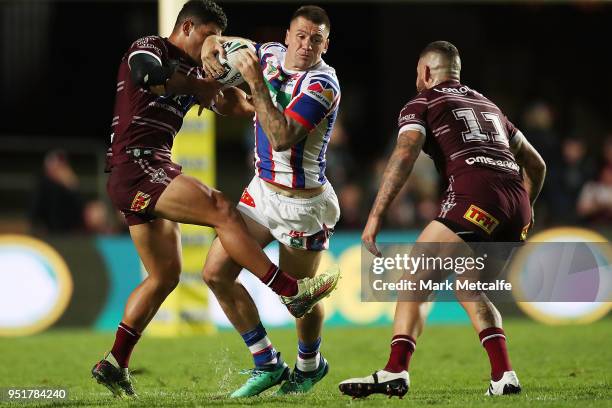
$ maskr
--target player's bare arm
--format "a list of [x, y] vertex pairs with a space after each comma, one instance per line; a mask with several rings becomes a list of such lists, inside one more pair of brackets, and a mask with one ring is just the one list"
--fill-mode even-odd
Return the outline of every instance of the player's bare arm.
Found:
[[518, 164], [520, 165], [524, 172], [525, 178], [525, 186], [529, 196], [531, 204], [533, 205], [538, 197], [543, 185], [546, 173], [546, 165], [542, 157], [530, 143], [521, 135], [519, 136], [522, 140], [513, 146], [512, 151]]
[[140, 53], [132, 56], [129, 61], [130, 72], [133, 80], [144, 89], [148, 89], [152, 92], [158, 95], [193, 95], [197, 98], [200, 105], [200, 114], [202, 109], [211, 105], [215, 97], [219, 93], [220, 84], [212, 79], [198, 79], [175, 71], [175, 67], [162, 65], [161, 61], [149, 54], [144, 53]]
[[426, 137], [421, 132], [414, 130], [408, 130], [399, 134], [396, 146], [390, 158], [382, 178], [382, 182], [373, 206], [370, 212], [366, 226], [362, 234], [362, 240], [368, 251], [377, 256], [381, 255], [376, 246], [376, 237], [381, 227], [384, 215], [391, 204], [405, 183], [409, 176], [421, 150]]
[[290, 148], [305, 138], [308, 134], [308, 129], [282, 112], [277, 109], [272, 100], [268, 89], [265, 83], [257, 56], [251, 50], [240, 50], [238, 56], [236, 67], [239, 70], [250, 87], [252, 94], [254, 108], [257, 113], [259, 121], [274, 151], [283, 151]]
[[539, 195], [544, 183], [546, 172], [546, 165], [542, 157], [521, 133], [514, 137], [519, 139], [510, 144], [511, 150], [514, 155], [517, 162], [522, 169], [524, 178], [524, 184], [530, 200], [532, 211], [532, 216], [530, 228], [534, 226], [534, 213], [533, 208], [536, 200]]

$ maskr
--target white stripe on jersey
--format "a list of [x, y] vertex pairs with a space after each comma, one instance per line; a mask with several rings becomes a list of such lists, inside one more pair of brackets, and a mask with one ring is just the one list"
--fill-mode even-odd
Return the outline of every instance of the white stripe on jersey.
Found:
[[398, 133], [398, 136], [405, 131], [414, 130], [418, 131], [424, 135], [426, 135], [426, 131], [425, 127], [419, 124], [414, 123], [410, 123], [401, 127]]
[[139, 54], [148, 54], [152, 56], [162, 65], [163, 65], [160, 57], [157, 55], [149, 51], [143, 50], [139, 50], [132, 52], [128, 57], [128, 65], [130, 65], [130, 61], [133, 56]]

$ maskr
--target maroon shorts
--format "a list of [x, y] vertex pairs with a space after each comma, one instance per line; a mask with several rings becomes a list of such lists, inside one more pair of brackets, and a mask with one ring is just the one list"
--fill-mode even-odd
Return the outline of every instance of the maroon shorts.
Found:
[[181, 166], [168, 160], [161, 160], [151, 157], [128, 160], [111, 168], [110, 175], [107, 182], [107, 191], [114, 206], [124, 214], [128, 225], [136, 225], [150, 222], [156, 218], [152, 213], [158, 200], [162, 193], [173, 179], [181, 173]]
[[454, 232], [466, 241], [517, 242], [524, 241], [531, 221], [531, 208], [529, 198], [521, 180], [515, 176], [498, 173], [480, 171], [449, 178], [449, 186], [441, 203], [441, 210], [436, 220], [444, 224]]

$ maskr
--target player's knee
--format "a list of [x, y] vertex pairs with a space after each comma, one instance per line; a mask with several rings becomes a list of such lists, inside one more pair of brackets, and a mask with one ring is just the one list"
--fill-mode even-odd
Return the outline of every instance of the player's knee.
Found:
[[181, 267], [180, 262], [167, 262], [169, 263], [159, 266], [162, 268], [158, 273], [151, 276], [158, 289], [168, 294], [174, 290], [178, 285], [180, 281], [180, 277]]
[[166, 288], [168, 292], [172, 292], [178, 285], [180, 281], [180, 279], [179, 275], [175, 275], [177, 276], [172, 276], [166, 279], [165, 284]]
[[233, 282], [225, 276], [222, 270], [218, 268], [206, 265], [204, 269], [202, 275], [204, 281], [211, 290], [216, 293], [219, 292], [223, 292], [223, 289], [230, 288]]
[[169, 275], [171, 276], [163, 276], [159, 277], [151, 278], [150, 279], [156, 287], [156, 291], [160, 293], [164, 293], [166, 295], [170, 294], [178, 285], [180, 280], [179, 276]]
[[221, 225], [237, 221], [240, 217], [235, 207], [235, 205], [220, 192], [215, 192], [213, 198], [214, 196], [214, 204], [216, 215], [217, 222]]
[[314, 320], [323, 320], [324, 318], [324, 307], [321, 303], [317, 303], [313, 308], [308, 314], [303, 317], [306, 318]]

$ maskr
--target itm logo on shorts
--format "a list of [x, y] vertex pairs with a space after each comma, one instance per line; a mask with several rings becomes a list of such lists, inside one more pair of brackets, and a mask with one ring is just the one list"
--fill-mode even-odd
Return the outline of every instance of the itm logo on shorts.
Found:
[[494, 217], [482, 209], [472, 204], [468, 209], [464, 215], [464, 218], [481, 228], [490, 235], [493, 231], [499, 224], [499, 221]]
[[135, 196], [133, 200], [131, 205], [130, 210], [136, 212], [142, 212], [146, 209], [150, 202], [151, 197], [150, 195], [140, 191], [138, 191]]

